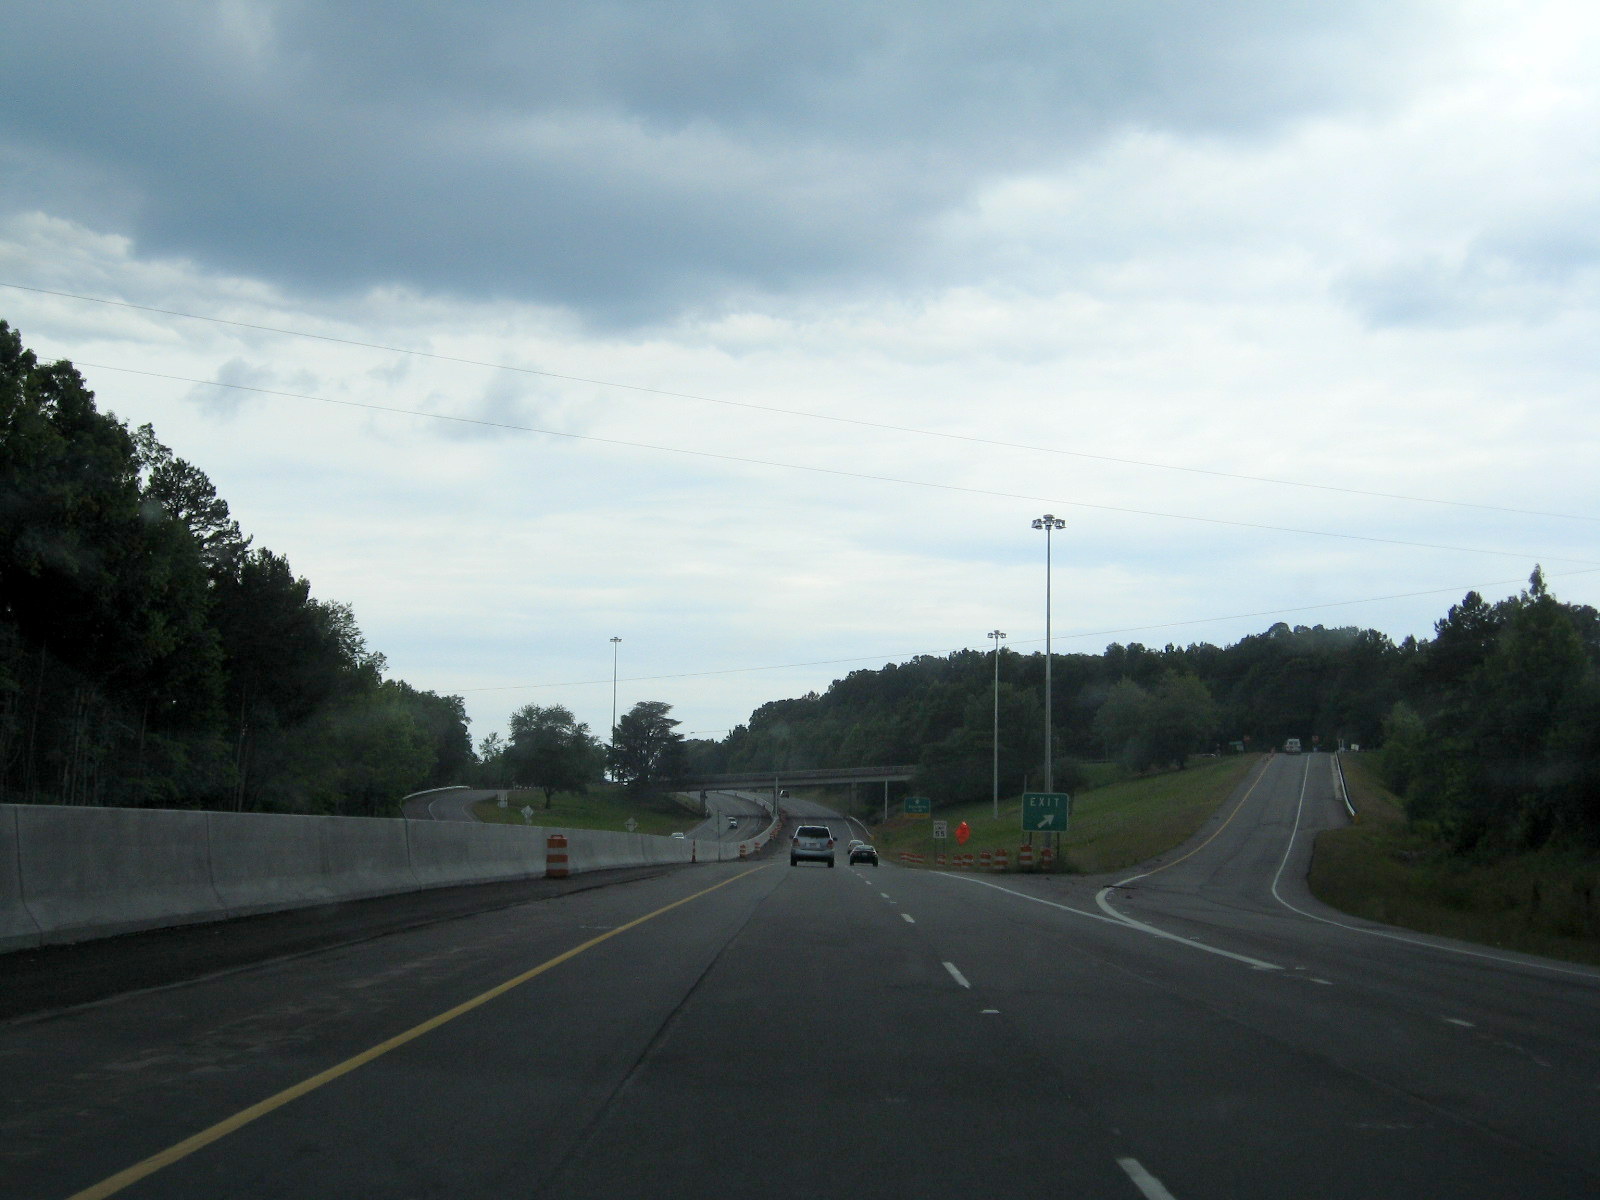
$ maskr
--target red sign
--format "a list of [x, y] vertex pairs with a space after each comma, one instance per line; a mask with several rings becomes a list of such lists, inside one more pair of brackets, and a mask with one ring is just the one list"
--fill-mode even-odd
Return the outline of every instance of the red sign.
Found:
[[959, 844], [965, 845], [971, 835], [971, 830], [969, 825], [966, 821], [962, 821], [957, 827], [955, 831], [955, 837]]

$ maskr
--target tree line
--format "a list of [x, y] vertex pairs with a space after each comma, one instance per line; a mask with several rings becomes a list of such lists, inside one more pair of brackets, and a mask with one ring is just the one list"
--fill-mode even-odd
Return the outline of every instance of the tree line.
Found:
[[463, 702], [384, 677], [384, 658], [368, 648], [349, 606], [316, 598], [283, 556], [251, 544], [204, 473], [163, 446], [149, 425], [133, 429], [104, 411], [70, 362], [40, 363], [11, 326], [0, 320], [0, 796], [9, 801], [366, 814], [387, 812], [405, 791], [458, 779], [474, 761]]
[[[1079, 785], [1086, 760], [1117, 760], [1132, 772], [1181, 767], [1189, 755], [1281, 747], [1292, 737], [1310, 749], [1357, 745], [1381, 750], [1380, 765], [1416, 823], [1458, 849], [1539, 847], [1549, 843], [1600, 846], [1600, 618], [1592, 607], [1559, 603], [1536, 568], [1526, 591], [1492, 605], [1473, 592], [1437, 623], [1434, 638], [1395, 641], [1375, 630], [1277, 625], [1225, 647], [1112, 645], [1100, 654], [1053, 657], [1054, 784], [1065, 791]], [[998, 703], [1000, 789], [1005, 796], [1043, 784], [1044, 658], [1001, 649], [995, 686], [995, 651], [967, 650], [852, 672], [824, 692], [764, 704], [722, 741], [687, 744], [694, 770], [713, 773], [916, 763], [914, 789], [946, 804], [990, 796]]]
[[620, 717], [609, 744], [603, 743], [563, 705], [525, 705], [511, 714], [507, 739], [492, 732], [479, 745], [476, 778], [486, 788], [527, 787], [543, 791], [546, 809], [551, 807], [557, 792], [583, 793], [608, 775], [633, 800], [648, 800], [685, 782], [688, 769], [683, 736], [676, 731], [680, 722], [670, 717], [671, 705], [661, 701], [640, 701]]

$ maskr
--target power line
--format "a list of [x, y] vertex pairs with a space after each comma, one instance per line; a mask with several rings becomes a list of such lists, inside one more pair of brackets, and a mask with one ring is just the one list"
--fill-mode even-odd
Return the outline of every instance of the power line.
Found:
[[820, 412], [774, 406], [575, 375], [493, 361], [470, 358], [186, 312], [99, 297], [0, 281], [0, 287], [226, 326], [439, 361], [658, 396], [951, 441], [1137, 467], [1370, 498], [1586, 522], [1600, 522], [1600, 517], [1395, 493], [1128, 458], [921, 428]]
[[1450, 545], [1175, 513], [978, 488], [968, 486], [793, 463], [515, 424], [336, 398], [181, 376], [139, 369], [80, 361], [76, 365], [147, 377], [413, 417], [558, 437], [577, 441], [709, 459], [718, 461], [957, 493], [1220, 526], [1430, 550], [1599, 566], [1595, 562], [1564, 555]]
[[[1512, 579], [1454, 587], [1438, 588], [1374, 597], [1326, 602], [1289, 608], [1172, 621], [1146, 625], [1056, 635], [1063, 640], [1079, 640], [1230, 621], [1282, 616], [1328, 609], [1442, 595], [1463, 595], [1468, 591], [1522, 584], [1526, 579]], [[619, 681], [632, 683], [653, 682], [858, 663], [903, 661], [925, 656], [926, 651], [903, 652], [680, 673], [629, 677]], [[612, 683], [610, 677], [599, 679], [455, 689], [456, 694], [589, 686]], [[1563, 578], [1600, 572], [1600, 566], [1584, 570], [1551, 573], [1550, 578]], [[1043, 638], [1012, 641], [1007, 648], [1043, 644]]]

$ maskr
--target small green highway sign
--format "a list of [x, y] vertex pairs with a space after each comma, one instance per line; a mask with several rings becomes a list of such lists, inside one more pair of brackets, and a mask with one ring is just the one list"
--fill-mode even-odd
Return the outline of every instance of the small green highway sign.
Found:
[[1071, 796], [1065, 793], [1040, 793], [1030, 792], [1023, 794], [1022, 813], [1022, 832], [1063, 833], [1067, 827]]
[[927, 797], [907, 797], [904, 802], [904, 813], [910, 817], [927, 818], [931, 817], [931, 799]]

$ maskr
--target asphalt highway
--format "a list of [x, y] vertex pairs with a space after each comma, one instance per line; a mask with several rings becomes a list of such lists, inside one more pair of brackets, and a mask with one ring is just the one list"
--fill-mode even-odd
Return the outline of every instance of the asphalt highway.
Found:
[[404, 815], [409, 819], [426, 820], [474, 821], [478, 819], [470, 810], [479, 801], [496, 799], [504, 795], [501, 791], [489, 789], [451, 788], [424, 793], [407, 799], [403, 806]]
[[[709, 817], [686, 830], [687, 836], [695, 839], [737, 842], [751, 839], [767, 826], [767, 811], [756, 800], [753, 794], [734, 791], [709, 791], [705, 793]], [[735, 818], [736, 824], [729, 826], [728, 817]]]
[[1145, 868], [1107, 879], [972, 874], [844, 865], [851, 824], [800, 800], [785, 802], [792, 817], [828, 823], [841, 843], [839, 867], [788, 866], [784, 841], [756, 860], [690, 867], [520, 903], [0, 1025], [0, 1195], [8, 1197], [1010, 1197], [1206, 1198], [1557, 1197], [1600, 1195], [1600, 972], [1370, 925], [1316, 905], [1302, 883], [1313, 830], [1342, 820], [1327, 755], [1268, 758], [1191, 843]]

